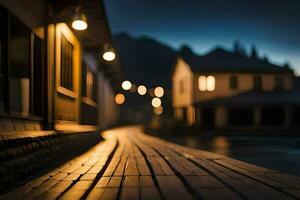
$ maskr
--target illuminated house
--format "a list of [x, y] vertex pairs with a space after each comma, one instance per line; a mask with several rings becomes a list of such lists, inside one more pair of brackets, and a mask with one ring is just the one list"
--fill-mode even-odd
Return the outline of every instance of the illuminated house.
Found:
[[[106, 19], [104, 7], [101, 0], [78, 1], [70, 0], [63, 1], [57, 0], [31, 0], [27, 1], [17, 0], [5, 0], [0, 2], [0, 20], [1, 24], [0, 57], [0, 132], [14, 131], [51, 129], [55, 128], [61, 130], [93, 130], [106, 127], [116, 122], [118, 116], [116, 107], [114, 103], [114, 89], [118, 82], [121, 75], [117, 59], [111, 62], [104, 61], [101, 55], [107, 45], [112, 45], [110, 31]], [[88, 26], [86, 30], [79, 31], [71, 27], [75, 17], [80, 17], [83, 12], [86, 16]]]
[[246, 56], [239, 52], [231, 52], [218, 47], [204, 56], [197, 56], [186, 47], [181, 50], [178, 57], [173, 71], [172, 80], [173, 106], [176, 119], [185, 122], [190, 125], [195, 125], [207, 129], [230, 129], [245, 128], [250, 129], [289, 128], [299, 126], [300, 122], [300, 94], [293, 89], [294, 82], [295, 78], [292, 70], [287, 66], [282, 67], [272, 64], [265, 59], [259, 59], [256, 55]]

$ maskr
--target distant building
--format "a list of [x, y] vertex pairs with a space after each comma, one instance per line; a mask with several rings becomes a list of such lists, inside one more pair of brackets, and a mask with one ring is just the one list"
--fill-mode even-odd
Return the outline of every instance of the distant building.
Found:
[[[104, 128], [116, 122], [118, 115], [118, 111], [114, 101], [114, 89], [120, 78], [120, 68], [117, 60], [109, 63], [103, 61], [100, 54], [106, 44], [112, 45], [111, 37], [102, 0], [76, 1], [18, 0], [3, 0], [0, 4], [0, 21], [1, 25], [0, 44], [0, 132], [13, 131], [56, 129], [61, 130], [87, 130]], [[81, 31], [74, 30], [71, 25], [78, 8], [87, 16], [88, 26], [87, 30]]]
[[217, 48], [203, 56], [198, 56], [194, 54], [189, 49], [185, 48], [181, 52], [177, 59], [172, 77], [172, 84], [173, 104], [175, 116], [177, 120], [183, 121], [191, 125], [199, 126], [205, 129], [230, 129], [245, 128], [249, 129], [288, 128], [300, 126], [300, 92], [293, 89], [295, 77], [292, 69], [275, 65], [265, 60], [260, 59], [255, 56], [248, 57], [237, 52], [230, 52], [221, 48]]

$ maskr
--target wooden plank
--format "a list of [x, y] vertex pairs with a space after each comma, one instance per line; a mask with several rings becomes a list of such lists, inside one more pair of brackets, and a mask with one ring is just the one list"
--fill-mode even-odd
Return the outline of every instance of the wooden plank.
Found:
[[45, 199], [49, 200], [53, 200], [58, 198], [72, 183], [72, 181], [61, 181], [59, 182], [50, 189], [49, 190], [45, 192], [36, 199], [46, 200]]
[[211, 187], [205, 188], [199, 187], [201, 188], [197, 188], [195, 192], [196, 192], [198, 196], [199, 196], [203, 199], [216, 200], [224, 200], [229, 199], [236, 200], [243, 199], [243, 198], [239, 196], [235, 193], [230, 190], [230, 189], [222, 187], [223, 188], [216, 187], [218, 188]]
[[124, 187], [126, 188], [122, 188], [122, 190], [120, 198], [122, 200], [138, 200], [140, 199], [139, 192], [139, 188], [137, 187]]
[[151, 176], [140, 176], [139, 182], [140, 186], [140, 189], [141, 199], [146, 200], [161, 199], [161, 197], [158, 190], [155, 185], [153, 180]]
[[276, 188], [282, 189], [286, 189], [290, 188], [293, 189], [292, 187], [287, 184], [275, 181], [267, 178], [258, 174], [256, 174], [252, 172], [245, 170], [242, 168], [237, 167], [224, 162], [221, 160], [216, 160], [214, 161], [224, 166], [230, 168], [232, 170], [250, 177], [254, 179], [259, 181], [264, 182], [264, 183]]
[[154, 175], [159, 176], [166, 175], [164, 171], [161, 167], [159, 163], [158, 162], [155, 157], [149, 157], [148, 159], [153, 171]]
[[136, 176], [140, 175], [137, 164], [135, 157], [129, 157], [127, 161], [126, 167], [124, 175], [127, 176]]
[[101, 188], [93, 188], [92, 190], [88, 195], [86, 199], [88, 200], [103, 199], [102, 197], [104, 193], [105, 189]]
[[120, 161], [114, 173], [113, 172], [113, 176], [123, 176], [127, 162], [127, 158], [126, 157], [122, 157], [120, 160]]
[[111, 178], [107, 186], [107, 187], [114, 188], [119, 188], [121, 186], [122, 178], [123, 177], [111, 177]]
[[85, 181], [92, 181], [96, 178], [97, 174], [95, 173], [87, 173], [83, 175], [80, 179], [80, 180]]
[[112, 176], [112, 175], [117, 167], [119, 163], [121, 158], [117, 156], [116, 157], [115, 155], [109, 164], [103, 175], [104, 176], [108, 176], [108, 177]]
[[109, 181], [110, 181], [110, 177], [101, 177], [97, 184], [96, 184], [94, 188], [99, 188], [106, 187]]
[[46, 192], [56, 184], [59, 182], [56, 180], [50, 180], [48, 181], [47, 181], [35, 188], [29, 192], [25, 194], [23, 194], [24, 199], [33, 199], [37, 197], [43, 193]]
[[143, 157], [140, 157], [136, 158], [137, 163], [137, 167], [140, 175], [143, 176], [147, 176], [151, 175], [150, 169], [149, 168], [144, 158]]
[[101, 200], [108, 200], [117, 199], [118, 194], [119, 190], [119, 188], [106, 188], [103, 193], [101, 197]]
[[152, 186], [153, 187], [141, 187], [140, 190], [141, 199], [146, 200], [160, 200], [162, 199], [156, 187]]
[[186, 199], [184, 200], [194, 199], [192, 195], [185, 187], [178, 177], [174, 176], [157, 176], [156, 178], [158, 182], [160, 188], [165, 199], [179, 200]]
[[121, 194], [120, 199], [125, 200], [136, 200], [140, 199], [139, 184], [139, 177], [137, 176], [125, 176], [124, 183], [122, 185]]
[[76, 183], [70, 188], [67, 192], [62, 195], [60, 199], [67, 199], [65, 200], [72, 199], [80, 199], [89, 188], [92, 183], [92, 181], [79, 181]]

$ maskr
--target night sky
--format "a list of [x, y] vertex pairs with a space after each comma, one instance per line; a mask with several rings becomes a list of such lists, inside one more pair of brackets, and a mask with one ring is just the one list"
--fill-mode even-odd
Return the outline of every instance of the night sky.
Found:
[[177, 49], [183, 44], [188, 44], [197, 53], [204, 53], [215, 46], [220, 45], [231, 49], [234, 40], [238, 38], [248, 51], [253, 43], [257, 48], [260, 56], [267, 55], [270, 60], [278, 64], [283, 64], [286, 60], [296, 69], [298, 74], [300, 74], [300, 0], [268, 0], [211, 0], [207, 1], [197, 0], [104, 0], [111, 29], [114, 34], [122, 32], [126, 32], [135, 37], [144, 35], [149, 36]]

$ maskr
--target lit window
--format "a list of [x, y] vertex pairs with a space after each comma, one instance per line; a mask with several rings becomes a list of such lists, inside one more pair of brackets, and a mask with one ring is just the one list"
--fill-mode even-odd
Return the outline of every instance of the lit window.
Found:
[[214, 91], [215, 89], [215, 78], [212, 76], [208, 76], [207, 79], [207, 89], [206, 87], [207, 91]]
[[73, 59], [73, 54], [74, 48], [71, 42], [70, 43], [64, 35], [62, 35], [61, 40], [61, 57], [60, 76], [60, 82], [61, 86], [69, 90], [73, 91], [73, 64], [74, 66]]
[[198, 80], [198, 86], [200, 91], [206, 91], [206, 77], [204, 76], [200, 76]]
[[199, 76], [198, 81], [198, 87], [200, 91], [214, 91], [215, 89], [215, 77], [213, 76]]
[[97, 96], [96, 92], [97, 90], [96, 77], [93, 73], [87, 66], [85, 62], [83, 62], [82, 67], [82, 96], [85, 97], [89, 98], [91, 100], [96, 101]]

